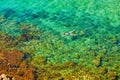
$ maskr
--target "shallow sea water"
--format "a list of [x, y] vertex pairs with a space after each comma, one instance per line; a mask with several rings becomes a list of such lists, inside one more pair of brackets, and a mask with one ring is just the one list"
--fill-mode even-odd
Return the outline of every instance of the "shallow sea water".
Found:
[[[32, 79], [27, 78], [23, 80], [120, 80], [120, 23], [120, 1], [116, 0], [112, 1], [112, 0], [74, 0], [16, 0], [0, 0], [0, 50], [18, 50], [30, 56], [24, 56], [24, 62], [28, 62], [37, 70], [33, 76], [38, 75]], [[15, 76], [9, 73], [9, 70], [6, 74], [16, 78]], [[43, 73], [39, 71], [42, 67], [45, 71]], [[16, 68], [19, 69], [19, 67]]]

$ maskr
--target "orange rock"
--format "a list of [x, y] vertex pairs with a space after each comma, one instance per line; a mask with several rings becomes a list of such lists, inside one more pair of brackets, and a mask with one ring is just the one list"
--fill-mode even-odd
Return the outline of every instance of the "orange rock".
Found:
[[[22, 53], [21, 51], [18, 51], [18, 50], [0, 50], [0, 53], [2, 55], [2, 58], [0, 59], [0, 68], [1, 70], [5, 70], [6, 71], [10, 70], [11, 71], [11, 68], [12, 68], [12, 70], [15, 70], [15, 68], [18, 68], [20, 64], [22, 63], [23, 60], [23, 57], [24, 57], [24, 53]], [[14, 72], [14, 71], [13, 72]]]
[[3, 58], [0, 58], [0, 63], [1, 61], [0, 66], [0, 72], [1, 74], [4, 73], [9, 75], [13, 77], [17, 80], [34, 80], [34, 79], [35, 71], [34, 73], [35, 69], [32, 65], [31, 65], [27, 63], [29, 61], [25, 62], [27, 61], [24, 61], [28, 59], [24, 59], [24, 55], [26, 55], [22, 52], [17, 50], [0, 50], [0, 54], [2, 54], [1, 57]]

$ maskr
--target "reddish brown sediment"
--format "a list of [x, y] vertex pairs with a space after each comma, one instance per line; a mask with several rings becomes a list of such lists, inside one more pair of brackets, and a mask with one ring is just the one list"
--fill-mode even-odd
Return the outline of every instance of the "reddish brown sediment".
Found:
[[34, 76], [33, 72], [35, 71], [33, 67], [34, 66], [31, 66], [25, 62], [23, 61], [25, 60], [24, 57], [25, 53], [22, 52], [17, 50], [0, 50], [0, 75], [3, 74], [5, 74], [9, 76], [13, 77], [17, 80], [34, 80]]

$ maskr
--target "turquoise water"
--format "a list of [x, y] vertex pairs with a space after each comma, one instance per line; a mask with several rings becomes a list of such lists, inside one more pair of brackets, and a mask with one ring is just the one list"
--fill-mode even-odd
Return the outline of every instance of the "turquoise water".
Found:
[[[78, 64], [83, 64], [81, 65], [85, 66], [96, 69], [96, 70], [100, 67], [104, 67], [109, 71], [107, 72], [112, 71], [116, 73], [118, 77], [119, 75], [120, 77], [120, 57], [119, 59], [120, 53], [120, 1], [118, 0], [16, 0], [0, 0], [0, 31], [6, 34], [11, 35], [15, 37], [17, 37], [22, 34], [30, 34], [34, 36], [40, 37], [40, 39], [34, 39], [21, 42], [22, 46], [19, 46], [9, 47], [9, 49], [16, 49], [28, 53], [32, 56], [32, 60], [31, 62], [34, 66], [39, 67], [40, 67], [42, 63], [38, 59], [42, 57], [44, 57], [47, 64], [59, 65], [68, 61], [72, 61]], [[72, 34], [69, 34], [70, 31], [73, 31]], [[65, 33], [66, 35], [63, 34]]]

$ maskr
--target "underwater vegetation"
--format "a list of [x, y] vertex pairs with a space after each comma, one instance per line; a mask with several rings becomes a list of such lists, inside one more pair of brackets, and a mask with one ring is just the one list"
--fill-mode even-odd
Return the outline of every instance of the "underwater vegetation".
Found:
[[[18, 36], [13, 36], [10, 34], [1, 31], [0, 42], [0, 50], [1, 48], [0, 54], [1, 70], [1, 74], [5, 74], [13, 78], [23, 80], [35, 80], [33, 79], [41, 80], [45, 79], [46, 80], [73, 80], [77, 79], [81, 80], [86, 79], [98, 80], [105, 79], [117, 80], [119, 75], [120, 75], [119, 70], [119, 55], [120, 57], [119, 50], [119, 36], [115, 36], [111, 34], [110, 35], [105, 37], [106, 39], [104, 40], [103, 39], [99, 40], [97, 38], [99, 37], [99, 39], [102, 38], [101, 35], [98, 35], [97, 36], [94, 41], [94, 36], [84, 36], [83, 32], [81, 32], [82, 36], [80, 34], [79, 37], [75, 41], [71, 42], [70, 43], [71, 39], [69, 38], [63, 38], [53, 33], [50, 30], [41, 28], [37, 29], [32, 29], [36, 26], [33, 27], [33, 25], [24, 23], [20, 25], [22, 27], [19, 27], [20, 33]], [[101, 43], [104, 41], [106, 41], [107, 38], [109, 38], [108, 42]], [[18, 72], [15, 75], [14, 72]], [[30, 79], [29, 75], [32, 75]], [[86, 39], [89, 37], [91, 39]], [[68, 41], [63, 41], [66, 40]]]
[[[94, 0], [83, 0], [85, 1], [77, 0], [63, 0], [65, 1], [57, 0], [52, 1], [50, 0], [32, 0], [30, 1], [26, 0], [22, 0], [18, 1], [12, 0], [10, 1], [4, 0], [0, 2], [0, 59], [0, 80], [4, 75], [7, 79], [14, 80], [120, 80], [120, 57], [119, 59], [120, 53], [120, 15], [120, 4], [119, 0], [115, 0], [114, 2], [110, 0], [105, 1], [103, 0], [98, 1]], [[69, 32], [74, 31], [71, 33]]]

